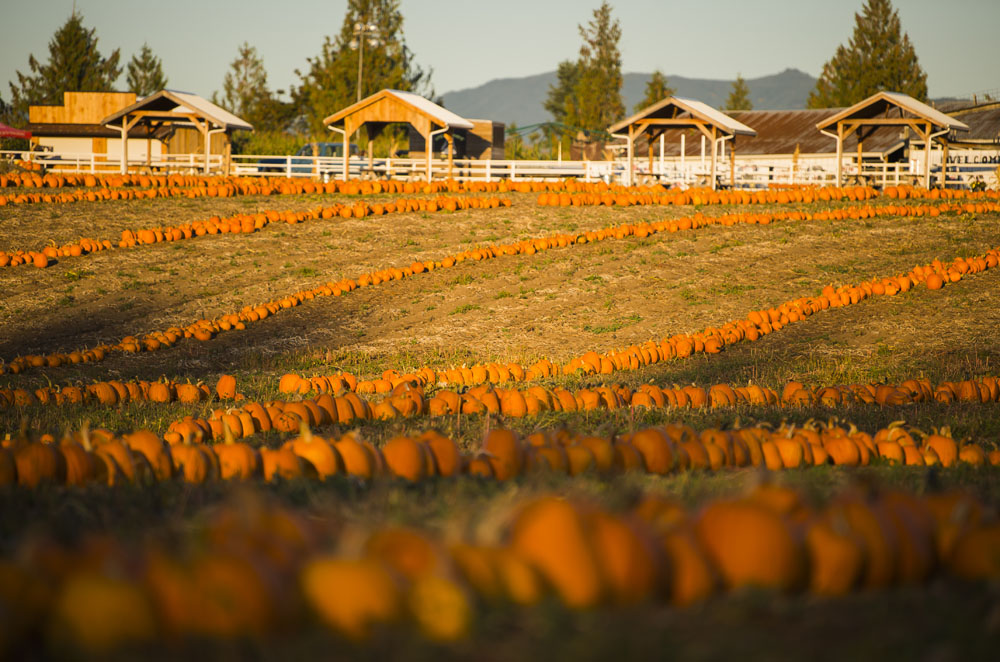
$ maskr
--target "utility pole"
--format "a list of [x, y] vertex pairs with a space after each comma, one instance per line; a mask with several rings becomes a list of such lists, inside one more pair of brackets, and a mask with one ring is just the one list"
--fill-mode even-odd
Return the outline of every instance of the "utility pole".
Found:
[[363, 65], [364, 55], [364, 47], [366, 40], [369, 46], [374, 47], [379, 45], [379, 39], [380, 35], [378, 25], [364, 21], [362, 22], [355, 22], [353, 30], [354, 38], [349, 44], [350, 48], [359, 50], [357, 86], [356, 99], [359, 103], [362, 96]]

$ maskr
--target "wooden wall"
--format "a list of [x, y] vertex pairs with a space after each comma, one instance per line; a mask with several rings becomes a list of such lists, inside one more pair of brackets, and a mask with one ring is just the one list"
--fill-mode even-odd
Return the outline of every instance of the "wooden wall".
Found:
[[[504, 159], [505, 124], [501, 122], [495, 122], [491, 120], [469, 120], [474, 125], [472, 130], [455, 130], [454, 157], [460, 159]], [[426, 158], [424, 137], [411, 126], [409, 130], [409, 158]]]
[[[193, 128], [182, 127], [174, 130], [173, 135], [166, 140], [166, 152], [170, 154], [204, 154], [204, 137], [198, 130]], [[224, 133], [216, 133], [211, 136], [211, 154], [222, 154], [229, 139], [228, 135]]]
[[124, 93], [112, 92], [108, 93], [88, 92], [65, 92], [62, 106], [29, 106], [29, 122], [34, 123], [65, 124], [100, 124], [104, 118], [134, 103], [137, 99], [134, 93]]

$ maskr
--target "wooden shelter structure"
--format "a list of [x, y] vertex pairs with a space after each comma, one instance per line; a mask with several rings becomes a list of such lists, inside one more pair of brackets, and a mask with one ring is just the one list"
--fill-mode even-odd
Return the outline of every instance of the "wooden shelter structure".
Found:
[[[429, 182], [432, 176], [431, 165], [433, 137], [442, 133], [448, 143], [448, 169], [450, 178], [453, 166], [455, 130], [470, 130], [474, 128], [473, 123], [423, 97], [410, 92], [390, 89], [384, 89], [325, 118], [324, 123], [328, 129], [342, 134], [344, 145], [344, 179], [347, 179], [350, 158], [348, 146], [354, 133], [364, 127], [370, 142], [379, 135], [388, 124], [406, 123], [413, 127], [424, 139], [424, 143], [428, 146], [426, 173]], [[368, 158], [371, 166], [373, 155], [369, 146]]]
[[171, 90], [161, 90], [111, 114], [103, 119], [102, 124], [107, 127], [120, 129], [123, 148], [121, 163], [122, 175], [128, 172], [128, 143], [126, 138], [132, 130], [145, 128], [147, 135], [151, 137], [160, 129], [172, 126], [195, 127], [204, 139], [204, 173], [209, 173], [212, 135], [221, 133], [228, 135], [237, 130], [254, 130], [250, 124], [215, 104], [197, 95]]
[[837, 141], [837, 185], [842, 184], [843, 160], [843, 147], [845, 139], [857, 132], [858, 160], [860, 164], [864, 139], [882, 127], [910, 128], [924, 144], [924, 187], [930, 189], [930, 156], [932, 144], [936, 139], [943, 147], [941, 181], [945, 182], [949, 132], [959, 130], [968, 132], [968, 126], [954, 117], [945, 114], [905, 94], [894, 92], [882, 91], [825, 119], [816, 125], [819, 131]]
[[[634, 162], [634, 144], [639, 137], [646, 133], [649, 146], [650, 172], [652, 172], [652, 144], [662, 134], [669, 130], [695, 128], [712, 141], [711, 166], [711, 187], [716, 188], [716, 170], [717, 148], [720, 141], [733, 140], [732, 153], [735, 158], [735, 140], [737, 135], [756, 136], [756, 131], [699, 100], [672, 96], [646, 107], [635, 114], [609, 127], [608, 131], [613, 135], [627, 138], [628, 184], [631, 184]], [[730, 183], [735, 182], [734, 158], [730, 158]]]

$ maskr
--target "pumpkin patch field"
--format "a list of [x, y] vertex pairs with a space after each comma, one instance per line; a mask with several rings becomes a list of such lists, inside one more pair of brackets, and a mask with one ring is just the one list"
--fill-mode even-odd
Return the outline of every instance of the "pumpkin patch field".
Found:
[[315, 183], [215, 178], [81, 178], [29, 175], [0, 181], [0, 659], [522, 659], [606, 659], [613, 656], [700, 659], [995, 659], [1000, 641], [1000, 201], [997, 193], [825, 187], [722, 193], [565, 182]]

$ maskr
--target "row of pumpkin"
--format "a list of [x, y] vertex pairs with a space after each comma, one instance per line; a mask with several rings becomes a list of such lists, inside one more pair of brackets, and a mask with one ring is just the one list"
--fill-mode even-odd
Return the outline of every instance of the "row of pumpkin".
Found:
[[[384, 269], [325, 284], [225, 315], [213, 321], [203, 319], [186, 326], [148, 333], [140, 339], [128, 336], [115, 345], [102, 345], [92, 349], [42, 355], [19, 356], [0, 366], [0, 375], [8, 372], [16, 374], [32, 368], [102, 360], [110, 351], [151, 351], [171, 346], [182, 337], [209, 340], [221, 332], [237, 329], [318, 296], [338, 296], [357, 288], [405, 278], [440, 268], [449, 268], [468, 260], [481, 261], [507, 255], [532, 255], [544, 250], [630, 236], [644, 237], [655, 233], [676, 231], [682, 227], [674, 220], [653, 223], [629, 224], [580, 235], [557, 235], [500, 246], [467, 250], [440, 260], [414, 261], [408, 267]], [[746, 319], [729, 323], [720, 329], [710, 329], [692, 336], [678, 335], [659, 343], [647, 342], [649, 349], [645, 353], [635, 345], [622, 352], [611, 351], [605, 355], [614, 370], [623, 365], [643, 364], [704, 351], [710, 353], [721, 351], [726, 343], [753, 340], [820, 310], [855, 303], [873, 295], [894, 295], [918, 283], [926, 283], [930, 289], [940, 289], [946, 283], [960, 280], [963, 274], [975, 273], [997, 265], [998, 249], [992, 249], [981, 256], [956, 259], [946, 264], [936, 260], [928, 265], [915, 267], [909, 274], [875, 279], [857, 286], [826, 287], [819, 297], [797, 299], [767, 311], [753, 312]], [[586, 368], [581, 359], [575, 359], [563, 369], [567, 372]], [[691, 221], [693, 228], [717, 219], [695, 216]], [[455, 383], [464, 383], [455, 373]], [[789, 217], [800, 218], [794, 211]]]
[[[283, 394], [342, 396], [352, 392], [365, 395], [385, 395], [391, 406], [370, 405], [387, 417], [422, 415], [436, 416], [488, 413], [514, 417], [532, 416], [544, 411], [614, 409], [625, 407], [665, 408], [686, 407], [698, 408], [743, 405], [804, 406], [822, 405], [830, 407], [870, 404], [896, 406], [922, 402], [954, 402], [987, 403], [1000, 401], [1000, 379], [992, 376], [958, 381], [943, 381], [936, 386], [924, 377], [905, 380], [898, 384], [875, 383], [810, 387], [798, 381], [789, 381], [780, 393], [768, 387], [750, 383], [746, 386], [716, 384], [706, 388], [693, 385], [665, 388], [646, 383], [634, 390], [622, 385], [589, 387], [572, 392], [559, 386], [533, 386], [523, 390], [490, 388], [490, 380], [461, 392], [438, 388], [428, 397], [424, 389], [444, 384], [445, 374], [426, 368], [413, 374], [389, 369], [380, 378], [360, 381], [351, 373], [305, 377], [290, 372], [279, 378], [278, 391]], [[236, 377], [224, 374], [213, 389], [206, 384], [168, 380], [97, 381], [85, 385], [47, 386], [32, 390], [24, 388], [0, 388], [0, 410], [25, 406], [86, 404], [112, 406], [134, 402], [197, 404], [214, 400], [221, 402], [246, 400], [236, 389]], [[499, 384], [515, 381], [519, 365], [492, 363], [482, 368], [487, 378], [494, 373]], [[415, 410], [409, 405], [395, 406], [390, 399], [404, 394], [414, 400]], [[303, 420], [312, 425], [322, 424], [320, 418], [311, 415]]]
[[[435, 477], [473, 476], [504, 481], [535, 472], [608, 475], [633, 471], [662, 475], [691, 470], [719, 471], [726, 468], [765, 467], [774, 471], [831, 464], [841, 466], [869, 465], [874, 461], [915, 466], [1000, 465], [1000, 450], [953, 437], [947, 427], [928, 433], [894, 424], [870, 434], [832, 421], [819, 424], [709, 428], [698, 431], [685, 424], [671, 423], [610, 437], [569, 433], [565, 428], [538, 431], [524, 438], [509, 428], [488, 429], [479, 448], [464, 452], [456, 441], [430, 428], [417, 436], [395, 435], [379, 447], [353, 431], [337, 439], [315, 435], [305, 421], [316, 410], [322, 426], [331, 420], [354, 421], [375, 416], [371, 407], [354, 394], [297, 403], [254, 403], [214, 413], [210, 420], [187, 417], [172, 424], [163, 439], [147, 429], [116, 436], [105, 429], [82, 430], [59, 439], [47, 433], [31, 441], [27, 427], [0, 443], [0, 484], [21, 486], [143, 483], [176, 479], [198, 484], [214, 480], [270, 481], [350, 476], [366, 480], [388, 477], [416, 482]], [[244, 440], [260, 429], [288, 430], [297, 425], [300, 432], [276, 446]]]
[[995, 202], [1000, 196], [999, 191], [986, 191], [976, 192], [953, 189], [918, 189], [910, 187], [889, 187], [882, 192], [870, 187], [845, 187], [826, 186], [787, 190], [782, 189], [715, 191], [703, 188], [679, 189], [664, 190], [651, 187], [593, 189], [575, 192], [568, 190], [541, 192], [536, 199], [539, 206], [577, 206], [696, 205], [752, 205], [826, 202], [833, 201], [866, 201], [882, 196], [892, 199], [955, 200], [970, 200], [978, 202]]
[[[253, 233], [271, 223], [281, 221], [293, 224], [304, 220], [377, 216], [397, 212], [424, 211], [453, 211], [475, 208], [511, 207], [510, 198], [439, 196], [433, 199], [398, 199], [392, 202], [370, 204], [362, 201], [303, 211], [269, 211], [252, 214], [240, 213], [228, 218], [212, 217], [206, 220], [174, 226], [122, 231], [117, 247], [128, 247], [220, 233]], [[764, 225], [779, 221], [805, 221], [861, 220], [878, 216], [938, 216], [943, 213], [985, 213], [998, 211], [999, 205], [981, 202], [961, 205], [946, 204], [928, 205], [852, 205], [813, 212], [736, 213], [710, 217], [700, 214], [668, 221], [611, 227], [591, 232], [596, 236], [599, 232], [620, 234], [620, 228], [632, 227], [631, 233], [642, 238], [658, 232], [694, 229], [711, 225], [730, 226], [743, 223]], [[117, 244], [109, 240], [82, 238], [78, 241], [60, 246], [52, 239], [44, 248], [36, 250], [16, 249], [0, 252], [0, 267], [8, 266], [31, 265], [44, 268], [55, 258], [74, 257], [112, 248]], [[559, 239], [561, 244], [570, 240], [568, 235]]]
[[509, 198], [479, 196], [450, 197], [440, 196], [436, 198], [402, 198], [394, 202], [369, 204], [363, 201], [346, 204], [339, 204], [302, 211], [269, 211], [250, 214], [241, 213], [225, 218], [216, 217], [178, 225], [122, 231], [120, 240], [116, 243], [106, 240], [82, 238], [76, 242], [59, 246], [53, 241], [40, 250], [24, 250], [0, 251], [0, 267], [28, 265], [44, 268], [50, 265], [52, 260], [67, 257], [75, 257], [116, 247], [125, 248], [218, 234], [252, 234], [272, 223], [281, 222], [294, 224], [308, 220], [376, 216], [393, 213], [453, 211], [470, 208], [491, 209], [511, 206]]
[[686, 607], [729, 591], [753, 590], [784, 594], [806, 593], [831, 600], [857, 591], [919, 585], [942, 575], [973, 582], [1000, 579], [1000, 526], [995, 513], [970, 493], [954, 491], [917, 495], [901, 490], [847, 489], [814, 506], [796, 489], [765, 482], [738, 496], [712, 499], [693, 509], [655, 493], [642, 494], [633, 507], [615, 512], [585, 497], [567, 498], [550, 494], [533, 495], [493, 512], [476, 514], [476, 528], [456, 521], [447, 534], [390, 524], [343, 523], [341, 517], [303, 513], [251, 493], [225, 504], [167, 544], [153, 537], [143, 544], [94, 535], [71, 548], [42, 538], [20, 544], [11, 558], [0, 560], [0, 653], [20, 654], [43, 644], [50, 653], [104, 655], [128, 647], [190, 640], [243, 641], [274, 636], [289, 637], [321, 627], [358, 644], [401, 627], [439, 643], [475, 636], [478, 619], [491, 610], [569, 609]]
[[[65, 202], [148, 198], [178, 196], [195, 197], [230, 197], [236, 195], [273, 195], [330, 194], [365, 195], [458, 192], [487, 193], [542, 193], [538, 203], [551, 205], [588, 204], [623, 205], [646, 204], [778, 204], [840, 200], [865, 200], [882, 195], [892, 198], [998, 199], [998, 191], [969, 191], [954, 189], [924, 189], [908, 186], [889, 186], [882, 191], [869, 187], [806, 186], [794, 188], [781, 187], [756, 191], [714, 191], [707, 188], [669, 189], [661, 185], [641, 186], [625, 186], [602, 182], [583, 182], [573, 179], [538, 182], [460, 182], [453, 180], [429, 182], [406, 182], [395, 180], [356, 180], [323, 182], [302, 178], [239, 177], [180, 175], [159, 176], [147, 175], [66, 175], [51, 173], [45, 176], [32, 172], [0, 176], [0, 188], [16, 188], [20, 190], [0, 197], [0, 205], [48, 202]], [[75, 189], [54, 194], [30, 192], [34, 189], [64, 189]]]
[[[385, 193], [421, 193], [428, 194], [444, 192], [501, 193], [511, 192], [616, 195], [678, 193], [678, 189], [670, 189], [661, 185], [626, 186], [599, 181], [586, 182], [575, 179], [536, 181], [458, 181], [449, 179], [429, 182], [411, 182], [396, 180], [333, 180], [320, 185], [316, 181], [302, 178], [217, 176], [172, 174], [166, 175], [99, 173], [41, 173], [34, 171], [0, 174], [0, 188], [141, 188], [230, 188], [242, 195], [259, 193], [263, 186], [275, 191], [289, 186], [294, 193], [338, 193], [350, 195], [375, 195]], [[718, 201], [727, 204], [755, 204], [841, 200], [860, 200], [883, 196], [895, 199], [916, 198], [981, 199], [998, 197], [998, 192], [935, 188], [929, 189], [908, 185], [890, 185], [881, 190], [864, 186], [837, 187], [810, 185], [774, 185], [767, 189], [748, 191], [715, 192], [708, 188], [694, 187], [686, 190], [703, 199], [710, 198], [713, 193], [720, 193]], [[540, 199], [539, 204], [562, 205], [562, 200]]]

